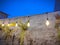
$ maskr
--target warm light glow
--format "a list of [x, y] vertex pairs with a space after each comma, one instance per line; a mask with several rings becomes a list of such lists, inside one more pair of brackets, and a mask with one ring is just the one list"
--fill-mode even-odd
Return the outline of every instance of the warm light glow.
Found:
[[30, 27], [30, 23], [28, 23], [27, 26]]
[[48, 25], [49, 27], [49, 23], [50, 24], [48, 20], [46, 22], [47, 27]]
[[15, 26], [17, 27], [18, 26], [17, 22]]
[[1, 25], [4, 26], [4, 24]]
[[8, 26], [10, 26], [9, 23]]

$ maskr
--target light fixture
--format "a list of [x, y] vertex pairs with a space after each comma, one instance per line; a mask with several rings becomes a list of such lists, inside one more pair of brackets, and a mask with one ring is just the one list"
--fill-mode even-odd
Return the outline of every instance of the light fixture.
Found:
[[10, 22], [9, 21], [7, 26], [10, 26]]
[[48, 27], [50, 23], [49, 22], [49, 21], [47, 17], [46, 24]]
[[18, 25], [16, 20], [16, 24], [15, 27], [19, 26]]
[[30, 27], [30, 23], [28, 22], [27, 26]]
[[3, 20], [2, 25], [2, 26], [6, 25], [4, 23], [5, 20]]
[[30, 19], [28, 15], [28, 21], [27, 26], [30, 27]]
[[50, 22], [49, 24], [48, 14], [47, 12], [47, 16], [46, 25], [49, 26]]
[[3, 27], [4, 25], [4, 21], [2, 25]]
[[10, 26], [10, 22], [11, 20], [10, 18], [7, 26]]

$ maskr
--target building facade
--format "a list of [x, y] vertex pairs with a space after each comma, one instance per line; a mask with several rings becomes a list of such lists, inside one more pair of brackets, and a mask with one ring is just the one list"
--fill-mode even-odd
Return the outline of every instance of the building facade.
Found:
[[8, 14], [4, 13], [5, 12], [0, 11], [0, 19], [3, 19], [8, 18]]

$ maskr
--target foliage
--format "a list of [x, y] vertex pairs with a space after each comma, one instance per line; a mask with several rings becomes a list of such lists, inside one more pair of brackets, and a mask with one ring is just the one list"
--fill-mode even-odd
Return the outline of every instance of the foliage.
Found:
[[28, 28], [27, 23], [28, 25], [29, 20], [25, 23], [24, 23], [20, 21], [19, 22], [18, 26], [19, 26], [21, 30], [27, 30]]
[[5, 34], [5, 36], [4, 34], [5, 41], [6, 39], [10, 34], [10, 30], [8, 26], [6, 25], [2, 26], [0, 23], [0, 27]]
[[60, 41], [60, 30], [58, 30], [58, 38]]
[[58, 29], [59, 25], [60, 24], [55, 24], [55, 28]]
[[60, 33], [59, 24], [56, 24], [55, 27], [57, 30], [57, 35], [58, 33], [57, 37], [59, 41], [60, 39]]
[[27, 23], [28, 25], [29, 19], [26, 23], [22, 23], [20, 20], [18, 25], [22, 31], [20, 34], [20, 45], [23, 45], [24, 39], [24, 38], [26, 31], [28, 28]]
[[[28, 28], [27, 24], [29, 23], [29, 19], [28, 21], [24, 23], [21, 21], [19, 21], [18, 25], [21, 31], [20, 36], [20, 45], [23, 45], [24, 39], [24, 38], [26, 31]], [[7, 25], [2, 26], [0, 23], [0, 27], [5, 34], [5, 39], [9, 38], [11, 32], [14, 32], [12, 31], [11, 31], [9, 27], [14, 26], [17, 24], [15, 23], [10, 23], [9, 26]]]
[[25, 33], [27, 32], [23, 31], [20, 33], [20, 45], [23, 45]]

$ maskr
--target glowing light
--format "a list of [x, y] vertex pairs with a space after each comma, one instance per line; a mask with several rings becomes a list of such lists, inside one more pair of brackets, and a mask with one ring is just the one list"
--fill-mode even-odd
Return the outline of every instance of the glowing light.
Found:
[[27, 26], [30, 27], [30, 23], [28, 23]]
[[48, 20], [46, 22], [47, 27], [48, 25], [49, 27], [49, 23], [50, 24]]
[[10, 24], [7, 25], [10, 26]]
[[18, 26], [17, 22], [15, 26], [17, 27]]
[[4, 26], [4, 24], [1, 25]]

